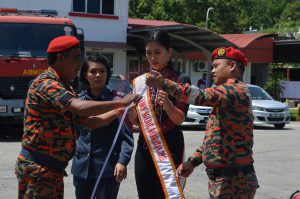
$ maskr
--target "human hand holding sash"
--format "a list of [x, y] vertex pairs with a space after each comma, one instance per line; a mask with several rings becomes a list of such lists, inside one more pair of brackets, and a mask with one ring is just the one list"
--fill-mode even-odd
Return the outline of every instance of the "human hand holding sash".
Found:
[[[127, 114], [127, 112], [135, 108], [138, 103], [141, 99], [146, 90], [147, 90], [148, 86], [146, 85], [142, 91], [140, 92], [142, 93], [136, 94], [136, 92], [134, 88], [131, 95], [136, 96], [134, 101], [129, 105], [125, 108], [126, 107], [121, 107], [117, 109], [117, 113], [119, 117], [120, 116], [124, 117], [125, 110], [126, 112], [126, 113], [125, 117]], [[127, 96], [130, 95], [129, 93]], [[121, 126], [121, 123], [120, 124]]]
[[125, 98], [120, 99], [122, 105], [126, 106], [125, 107], [130, 105], [131, 103], [132, 105], [132, 102], [136, 103], [140, 100], [139, 95], [133, 93], [129, 93], [129, 94], [124, 97]]
[[158, 72], [154, 70], [153, 70], [149, 73], [147, 73], [146, 78], [146, 84], [151, 87], [158, 88], [163, 88], [163, 87], [165, 84], [165, 80], [163, 76]]
[[[121, 117], [124, 113], [127, 107], [121, 107], [116, 109], [115, 110], [115, 114], [119, 117]], [[136, 103], [134, 102], [128, 106], [128, 111], [130, 111], [136, 107]]]

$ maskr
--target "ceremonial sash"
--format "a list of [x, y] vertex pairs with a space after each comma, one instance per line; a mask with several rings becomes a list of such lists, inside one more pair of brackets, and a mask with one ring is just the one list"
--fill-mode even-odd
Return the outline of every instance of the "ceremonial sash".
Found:
[[[183, 191], [179, 180], [176, 176], [176, 169], [171, 155], [165, 140], [160, 126], [158, 122], [151, 103], [149, 88], [143, 95], [139, 103], [136, 108], [138, 117], [140, 122], [142, 132], [148, 147], [156, 168], [157, 173], [161, 182], [162, 187], [166, 198], [184, 198]], [[137, 94], [141, 92], [144, 88], [146, 86], [145, 83], [146, 74], [145, 74], [134, 79], [133, 84]]]

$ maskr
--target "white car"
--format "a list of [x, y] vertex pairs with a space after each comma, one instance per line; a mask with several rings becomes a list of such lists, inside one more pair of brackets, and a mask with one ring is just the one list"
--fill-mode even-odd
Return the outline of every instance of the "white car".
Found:
[[275, 128], [281, 129], [284, 128], [285, 124], [291, 123], [290, 122], [290, 115], [288, 106], [280, 102], [273, 99], [265, 90], [258, 86], [252, 85], [247, 85], [248, 89], [249, 88], [252, 99], [252, 107], [254, 118], [254, 125], [260, 125], [271, 124], [275, 126]]
[[200, 106], [193, 105], [189, 105], [189, 109], [188, 110], [187, 115], [184, 122], [183, 121], [182, 126], [205, 126], [208, 120], [210, 114], [212, 110], [212, 107]]
[[[270, 124], [275, 126], [275, 128], [282, 129], [286, 124], [290, 123], [290, 115], [288, 106], [280, 102], [273, 99], [265, 90], [258, 86], [254, 85], [246, 85], [249, 89], [251, 95], [252, 101], [252, 107], [254, 118], [254, 125], [258, 126], [263, 125]], [[209, 117], [210, 112], [211, 113], [212, 109], [211, 107], [201, 106], [189, 105], [187, 116], [182, 124], [184, 126], [205, 126]]]

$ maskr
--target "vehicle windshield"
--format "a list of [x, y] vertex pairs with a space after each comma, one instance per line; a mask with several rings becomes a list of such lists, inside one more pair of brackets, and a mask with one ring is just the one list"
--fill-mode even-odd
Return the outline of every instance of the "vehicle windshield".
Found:
[[48, 46], [50, 41], [54, 38], [58, 36], [65, 35], [74, 35], [74, 32], [71, 26], [67, 26], [62, 24], [43, 24], [11, 23], [0, 23], [0, 30], [0, 56], [28, 57], [47, 57], [47, 53], [46, 50]]
[[123, 79], [117, 75], [112, 75], [112, 77], [111, 77], [107, 86], [108, 86], [108, 88], [122, 93], [127, 94], [131, 92], [132, 90], [132, 88], [129, 82], [128, 81]]
[[272, 97], [263, 89], [259, 87], [254, 87], [250, 86], [249, 88], [248, 86], [252, 99], [255, 100], [272, 100]]

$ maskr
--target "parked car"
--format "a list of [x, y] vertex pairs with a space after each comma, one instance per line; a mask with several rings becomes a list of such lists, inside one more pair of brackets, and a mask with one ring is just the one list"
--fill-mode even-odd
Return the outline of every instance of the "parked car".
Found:
[[[133, 89], [129, 81], [124, 78], [124, 76], [119, 74], [112, 74], [107, 86], [109, 88], [115, 91], [120, 92], [125, 94], [129, 94]], [[142, 132], [137, 124], [133, 124], [133, 132], [138, 133]]]
[[[270, 124], [275, 126], [275, 128], [280, 129], [284, 128], [286, 124], [290, 123], [290, 115], [288, 106], [280, 102], [273, 99], [265, 90], [258, 86], [254, 85], [246, 85], [249, 89], [251, 95], [252, 101], [252, 107], [254, 119], [254, 125], [258, 126], [263, 125]], [[184, 126], [202, 126], [206, 125], [207, 121], [212, 110], [212, 108], [210, 107], [201, 106], [189, 105], [187, 116], [185, 120], [182, 124]]]
[[252, 99], [252, 107], [254, 118], [254, 125], [258, 125], [271, 124], [275, 126], [275, 128], [280, 129], [284, 128], [285, 124], [291, 123], [290, 122], [290, 115], [288, 106], [280, 102], [273, 99], [265, 90], [258, 86], [252, 85], [247, 85], [250, 91], [250, 92]]
[[193, 105], [189, 105], [189, 109], [188, 110], [187, 115], [184, 122], [183, 121], [182, 126], [205, 126], [208, 120], [210, 114], [212, 110], [212, 107], [200, 106]]
[[107, 86], [109, 88], [116, 91], [126, 94], [130, 93], [132, 90], [132, 86], [131, 86], [129, 81], [125, 79], [123, 75], [116, 74], [112, 74]]

